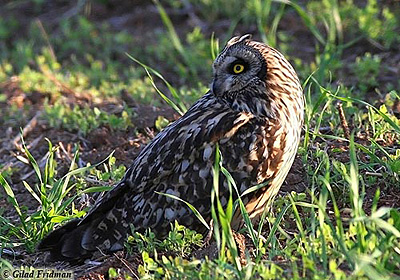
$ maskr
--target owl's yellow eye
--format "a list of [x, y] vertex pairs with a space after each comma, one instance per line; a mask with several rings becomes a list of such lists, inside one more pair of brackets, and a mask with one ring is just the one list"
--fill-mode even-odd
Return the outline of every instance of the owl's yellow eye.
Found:
[[244, 67], [245, 68], [243, 64], [235, 64], [233, 67], [233, 72], [236, 74], [238, 74], [244, 71]]

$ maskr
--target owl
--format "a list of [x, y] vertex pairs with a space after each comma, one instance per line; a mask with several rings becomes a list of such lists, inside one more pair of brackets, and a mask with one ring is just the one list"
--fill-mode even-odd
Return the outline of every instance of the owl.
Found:
[[[264, 184], [263, 187], [242, 197], [252, 222], [257, 222], [265, 208], [278, 192], [294, 160], [300, 139], [304, 110], [303, 91], [296, 73], [291, 65], [280, 52], [262, 43], [251, 40], [250, 34], [230, 39], [213, 64], [213, 79], [209, 91], [202, 97], [180, 118], [160, 132], [139, 154], [125, 174], [124, 178], [99, 201], [84, 218], [71, 221], [50, 233], [38, 246], [39, 250], [50, 251], [49, 260], [64, 260], [71, 261], [88, 258], [98, 249], [109, 252], [122, 250], [131, 223], [139, 232], [149, 228], [161, 238], [166, 235], [174, 221], [203, 233], [205, 228], [188, 207], [180, 201], [160, 194], [162, 193], [174, 195], [190, 203], [209, 221], [211, 220], [211, 193], [213, 186], [213, 168], [217, 145], [222, 156], [222, 165], [229, 171], [241, 193], [256, 185]], [[229, 196], [228, 182], [224, 176], [220, 176], [219, 197], [223, 205], [227, 203]], [[244, 223], [238, 210], [233, 217], [232, 227], [238, 230]]]

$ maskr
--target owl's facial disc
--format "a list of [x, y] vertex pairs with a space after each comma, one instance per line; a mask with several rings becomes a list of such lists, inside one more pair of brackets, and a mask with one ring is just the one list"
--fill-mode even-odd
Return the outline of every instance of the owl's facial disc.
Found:
[[214, 78], [211, 85], [212, 92], [217, 96], [221, 97], [228, 95], [239, 93], [251, 84], [261, 78], [259, 74], [265, 63], [258, 51], [248, 46], [241, 42], [228, 47], [218, 56], [213, 65], [214, 74]]

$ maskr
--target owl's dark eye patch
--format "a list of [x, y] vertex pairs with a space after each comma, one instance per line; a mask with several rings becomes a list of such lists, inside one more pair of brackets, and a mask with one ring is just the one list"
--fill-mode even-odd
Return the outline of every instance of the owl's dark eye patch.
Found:
[[248, 70], [249, 66], [250, 65], [246, 62], [242, 60], [238, 59], [239, 60], [236, 60], [230, 64], [229, 64], [228, 68], [228, 72], [235, 75], [240, 74]]

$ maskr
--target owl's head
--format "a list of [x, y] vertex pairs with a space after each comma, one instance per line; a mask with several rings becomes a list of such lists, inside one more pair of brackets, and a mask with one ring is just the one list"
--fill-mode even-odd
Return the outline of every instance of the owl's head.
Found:
[[303, 108], [303, 95], [301, 86], [296, 73], [293, 68], [280, 52], [262, 43], [251, 40], [251, 35], [248, 34], [240, 37], [235, 37], [228, 41], [225, 47], [216, 59], [213, 65], [213, 80], [211, 86], [212, 93], [218, 97], [229, 102], [236, 109], [243, 111], [247, 111], [258, 115], [271, 116], [276, 115], [277, 111], [293, 106], [301, 112]]
[[260, 51], [249, 45], [251, 35], [248, 34], [241, 37], [235, 37], [230, 40], [216, 59], [213, 65], [213, 72], [214, 78], [212, 84], [212, 90], [215, 95], [221, 97], [239, 92], [250, 85], [249, 84], [264, 82], [266, 78], [266, 61], [263, 57]]

